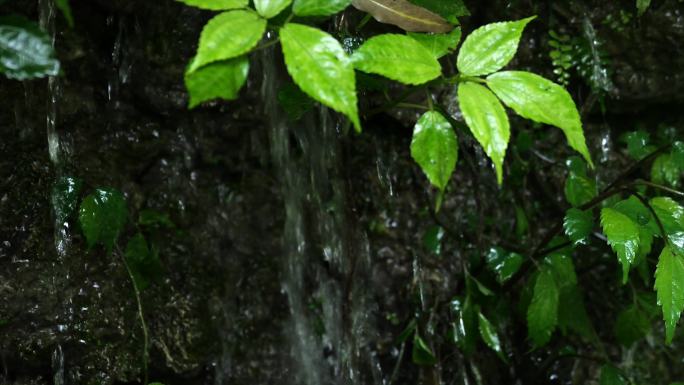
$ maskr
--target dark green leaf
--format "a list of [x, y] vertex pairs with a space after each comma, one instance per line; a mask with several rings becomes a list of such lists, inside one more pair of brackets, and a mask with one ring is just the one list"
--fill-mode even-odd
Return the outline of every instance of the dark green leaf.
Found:
[[644, 14], [650, 5], [651, 1], [652, 0], [636, 0], [637, 13], [640, 16]]
[[233, 9], [244, 8], [248, 6], [249, 0], [177, 0], [187, 5], [209, 10], [228, 10]]
[[356, 69], [364, 72], [377, 74], [407, 84], [416, 85], [424, 83], [437, 77], [441, 74], [441, 66], [435, 57], [419, 42], [405, 35], [393, 34], [382, 34], [370, 38], [357, 49], [352, 56], [352, 60]]
[[676, 253], [671, 250], [669, 246], [665, 246], [660, 255], [655, 275], [655, 288], [657, 293], [658, 303], [662, 308], [666, 329], [666, 340], [668, 344], [672, 341], [677, 323], [684, 308], [684, 259], [680, 253]]
[[59, 10], [60, 10], [67, 21], [68, 25], [73, 28], [74, 24], [73, 14], [72, 13], [70, 5], [69, 0], [55, 0], [55, 4]]
[[453, 315], [456, 321], [454, 325], [454, 331], [453, 335], [455, 343], [464, 354], [469, 355], [473, 353], [477, 342], [476, 338], [478, 326], [477, 312], [470, 296], [466, 296], [465, 302], [459, 298], [454, 298], [450, 304]]
[[158, 228], [174, 229], [176, 226], [167, 214], [151, 209], [145, 209], [140, 211], [138, 220], [138, 224], [143, 227]]
[[682, 171], [675, 161], [673, 161], [671, 154], [662, 154], [656, 158], [651, 167], [651, 181], [658, 184], [668, 185], [674, 187], [678, 186]]
[[627, 199], [620, 201], [613, 205], [613, 209], [619, 211], [627, 216], [640, 226], [640, 227], [645, 229], [654, 235], [659, 235], [660, 232], [658, 228], [657, 223], [651, 212], [639, 199], [632, 195]]
[[571, 208], [566, 213], [563, 224], [565, 233], [575, 245], [580, 244], [586, 244], [588, 235], [590, 235], [594, 225], [592, 211], [583, 211], [575, 208]]
[[288, 83], [278, 91], [278, 102], [288, 115], [288, 116], [293, 122], [298, 120], [315, 106], [315, 102], [293, 83]]
[[413, 335], [417, 325], [417, 324], [415, 319], [412, 319], [407, 326], [398, 337], [397, 340], [400, 343], [406, 342], [411, 335], [412, 333]]
[[82, 180], [76, 178], [64, 176], [57, 179], [53, 188], [51, 196], [51, 200], [56, 222], [62, 225], [73, 215], [78, 205], [78, 200], [82, 185]]
[[628, 385], [628, 382], [624, 379], [622, 375], [618, 369], [611, 365], [604, 365], [601, 369], [600, 379], [599, 381], [599, 385]]
[[500, 340], [496, 330], [487, 318], [480, 312], [478, 312], [478, 323], [480, 335], [487, 346], [496, 352], [499, 357], [504, 361], [506, 361], [506, 357]]
[[486, 257], [487, 265], [497, 276], [497, 280], [501, 285], [509, 279], [518, 271], [522, 264], [523, 258], [520, 254], [512, 252], [508, 252], [498, 247], [492, 247], [488, 252]]
[[537, 277], [532, 298], [529, 306], [527, 310], [527, 318], [528, 334], [534, 345], [538, 347], [545, 345], [550, 339], [557, 325], [558, 320], [559, 290], [554, 278], [553, 274], [550, 269], [543, 269]]
[[453, 129], [449, 123], [439, 112], [433, 111], [429, 111], [422, 115], [415, 126], [411, 146], [411, 154], [414, 160], [417, 162], [432, 184], [443, 191], [446, 187], [457, 162], [458, 148], [457, 140]]
[[323, 31], [304, 25], [292, 23], [287, 23], [280, 31], [281, 43], [287, 69], [295, 83], [309, 96], [327, 106], [345, 115], [351, 120], [357, 131], [361, 130], [360, 121], [358, 115], [355, 76], [352, 62], [336, 39]]
[[651, 326], [647, 315], [636, 306], [632, 305], [621, 312], [618, 316], [615, 324], [614, 331], [616, 337], [620, 343], [626, 347], [630, 347], [637, 341], [645, 337], [650, 330]]
[[589, 202], [597, 196], [597, 192], [596, 185], [593, 179], [573, 173], [570, 173], [567, 178], [564, 189], [565, 196], [568, 202], [573, 206], [577, 207]]
[[457, 68], [463, 75], [470, 76], [477, 76], [490, 74], [503, 68], [514, 56], [517, 50], [520, 38], [525, 27], [528, 23], [537, 16], [535, 16], [511, 22], [503, 22], [488, 24], [477, 29], [467, 36], [462, 45], [457, 58]]
[[637, 160], [643, 159], [645, 157], [652, 151], [652, 146], [649, 146], [650, 138], [648, 132], [641, 130], [630, 132], [624, 136], [627, 145], [627, 150], [629, 155], [633, 158]]
[[625, 215], [618, 211], [610, 208], [603, 208], [601, 212], [601, 225], [611, 247], [617, 253], [619, 261], [622, 265], [623, 277], [623, 283], [627, 282], [630, 265], [634, 263], [639, 247], [639, 230], [635, 222]]
[[431, 253], [437, 255], [441, 255], [441, 242], [444, 235], [444, 229], [440, 226], [430, 226], [423, 236], [423, 247]]
[[467, 16], [471, 14], [462, 0], [409, 0], [411, 3], [429, 10], [441, 16], [451, 23], [454, 24], [459, 24], [458, 18], [462, 16]]
[[547, 265], [552, 273], [557, 286], [561, 290], [567, 287], [577, 285], [577, 278], [573, 261], [572, 261], [571, 257], [561, 253], [556, 253], [549, 256], [544, 259], [544, 264]]
[[[185, 85], [190, 95], [189, 108], [192, 109], [201, 103], [209, 100], [221, 98], [227, 100], [233, 100], [237, 98], [240, 90], [246, 81], [249, 68], [249, 62], [246, 56], [242, 56], [237, 58], [212, 63], [204, 66], [191, 72], [186, 72], [185, 77]], [[193, 67], [192, 63], [189, 68]]]
[[444, 34], [430, 34], [409, 32], [408, 35], [423, 45], [434, 57], [438, 59], [456, 50], [461, 37], [461, 28], [454, 28], [451, 32]]
[[433, 365], [437, 363], [437, 359], [432, 351], [429, 347], [416, 331], [414, 335], [412, 354], [412, 360], [414, 364], [420, 365], [424, 365], [429, 366]]
[[558, 320], [558, 325], [561, 331], [565, 333], [570, 330], [587, 339], [594, 339], [595, 335], [593, 327], [586, 310], [583, 298], [582, 293], [577, 285], [570, 285], [562, 288], [559, 297]]
[[161, 270], [161, 265], [156, 255], [151, 252], [145, 239], [141, 233], [138, 233], [130, 239], [127, 245], [124, 256], [132, 277], [139, 290], [143, 290], [149, 286], [150, 280], [154, 275], [149, 273]]
[[121, 192], [111, 189], [96, 189], [98, 190], [84, 198], [81, 204], [79, 212], [79, 221], [87, 242], [89, 249], [99, 243], [105, 246], [107, 252], [111, 252], [112, 248], [125, 224], [127, 220], [128, 215], [125, 198]]
[[379, 22], [395, 25], [407, 31], [416, 32], [424, 32], [445, 33], [450, 31], [454, 27], [439, 15], [419, 6], [413, 4], [406, 0], [353, 0], [352, 3], [354, 7], [371, 15]]
[[57, 75], [59, 71], [60, 65], [57, 59], [49, 37], [33, 22], [22, 17], [14, 16], [0, 17], [0, 73], [4, 73], [10, 79], [22, 80]]

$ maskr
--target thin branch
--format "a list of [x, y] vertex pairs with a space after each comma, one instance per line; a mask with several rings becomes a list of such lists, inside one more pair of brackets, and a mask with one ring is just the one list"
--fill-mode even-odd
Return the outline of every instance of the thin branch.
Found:
[[684, 192], [665, 186], [644, 180], [638, 180], [633, 183], [647, 186], [664, 191], [669, 193], [680, 197], [684, 197]]

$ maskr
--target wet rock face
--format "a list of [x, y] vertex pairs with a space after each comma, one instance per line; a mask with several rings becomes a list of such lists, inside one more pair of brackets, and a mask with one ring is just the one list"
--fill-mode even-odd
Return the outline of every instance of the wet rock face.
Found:
[[[283, 243], [287, 215], [280, 165], [273, 164], [268, 125], [260, 92], [263, 70], [255, 65], [241, 100], [230, 103], [213, 103], [189, 113], [181, 75], [194, 52], [198, 31], [211, 14], [172, 2], [97, 1], [72, 3], [77, 24], [71, 31], [57, 18], [57, 48], [65, 71], [56, 90], [49, 92], [46, 80], [21, 83], [0, 80], [0, 295], [0, 384], [103, 384], [140, 382], [143, 339], [134, 292], [117, 248], [110, 256], [100, 249], [87, 250], [74, 216], [68, 220], [66, 253], [58, 254], [55, 247], [56, 230], [49, 196], [58, 175], [82, 178], [85, 194], [100, 186], [112, 186], [125, 192], [132, 219], [148, 207], [168, 214], [178, 230], [159, 233], [154, 240], [164, 267], [163, 279], [142, 292], [143, 309], [150, 331], [150, 376], [165, 383], [206, 384], [282, 383], [295, 380], [297, 356], [288, 324], [293, 317], [283, 285], [286, 248]], [[439, 215], [430, 212], [433, 195], [408, 153], [413, 113], [383, 113], [365, 123], [366, 132], [359, 136], [338, 135], [339, 157], [331, 180], [344, 191], [344, 208], [323, 205], [327, 210], [343, 212], [350, 234], [346, 248], [368, 256], [367, 269], [332, 278], [349, 283], [348, 296], [340, 312], [362, 303], [370, 316], [364, 320], [343, 320], [343, 336], [363, 336], [350, 344], [350, 351], [367, 353], [372, 360], [354, 363], [366, 378], [389, 378], [400, 356], [396, 338], [417, 310], [431, 315], [426, 340], [445, 345], [451, 316], [445, 305], [465, 284], [454, 278], [462, 273], [462, 259], [480, 256], [515, 225], [509, 209], [519, 202], [540, 201], [552, 212], [561, 212], [560, 198], [549, 194], [547, 185], [562, 185], [561, 168], [543, 169], [523, 191], [501, 194], [486, 159], [476, 143], [466, 142], [447, 198]], [[526, 35], [515, 66], [549, 72], [546, 42], [549, 24], [573, 34], [583, 34], [581, 14], [587, 13], [611, 59], [612, 78], [618, 93], [609, 101], [608, 118], [620, 122], [622, 112], [639, 113], [633, 105], [649, 106], [683, 102], [682, 55], [673, 54], [671, 46], [680, 51], [684, 36], [681, 3], [674, 0], [655, 2], [651, 12], [620, 30], [602, 22], [619, 7], [589, 0], [570, 2], [568, 6], [531, 5], [522, 1], [471, 3], [472, 15], [465, 30], [487, 22], [524, 17], [536, 12], [542, 16]], [[529, 355], [524, 330], [512, 330], [504, 338], [517, 360], [505, 367], [490, 351], [478, 351], [475, 357], [490, 383], [540, 383], [548, 379], [535, 371], [544, 354]], [[411, 364], [406, 352], [393, 383], [450, 381], [474, 370], [456, 353], [438, 369], [421, 369]], [[55, 119], [61, 154], [58, 164], [50, 160], [46, 135], [49, 96], [57, 94]], [[590, 143], [596, 152], [623, 128], [605, 130], [603, 117], [594, 120], [590, 113], [586, 123]], [[448, 231], [440, 255], [428, 252], [422, 244], [425, 232], [438, 223]], [[559, 365], [552, 369], [565, 378], [588, 379], [597, 368], [585, 363], [580, 369]], [[307, 208], [309, 231], [318, 234], [311, 249], [325, 255], [327, 241], [311, 218], [318, 218], [313, 204]], [[308, 269], [322, 274], [306, 278], [312, 287], [334, 275], [323, 257]], [[326, 303], [316, 298], [306, 310], [310, 321], [326, 317]], [[10, 2], [1, 6], [37, 18], [41, 12], [32, 5]], [[537, 149], [553, 154], [565, 139], [552, 133]], [[343, 353], [324, 343], [319, 359], [327, 364]], [[585, 98], [590, 91], [580, 78], [571, 90]], [[547, 218], [532, 224], [532, 234], [548, 227]], [[121, 237], [121, 249], [136, 230], [131, 225]], [[322, 171], [302, 167], [302, 181]], [[292, 149], [301, 145], [293, 134]], [[438, 95], [449, 99], [448, 89]]]

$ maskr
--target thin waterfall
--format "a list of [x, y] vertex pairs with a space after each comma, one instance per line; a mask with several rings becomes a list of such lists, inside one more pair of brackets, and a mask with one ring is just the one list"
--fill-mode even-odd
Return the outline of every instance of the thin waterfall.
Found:
[[358, 230], [347, 206], [346, 188], [340, 153], [340, 139], [341, 123], [333, 117], [328, 109], [320, 108], [307, 114], [299, 122], [291, 122], [278, 104], [277, 95], [285, 76], [277, 49], [264, 49], [261, 56], [263, 78], [262, 93], [269, 126], [271, 156], [280, 181], [285, 212], [281, 283], [290, 308], [290, 319], [285, 322], [284, 331], [289, 343], [292, 374], [290, 383], [294, 385], [381, 384], [383, 377], [368, 342], [373, 330], [371, 326], [375, 309], [371, 306], [369, 285], [370, 265], [368, 242], [364, 233]]

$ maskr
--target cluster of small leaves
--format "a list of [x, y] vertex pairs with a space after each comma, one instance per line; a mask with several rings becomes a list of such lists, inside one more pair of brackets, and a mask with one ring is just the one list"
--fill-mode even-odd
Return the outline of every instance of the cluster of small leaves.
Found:
[[36, 23], [21, 16], [5, 16], [0, 18], [0, 73], [11, 79], [24, 80], [57, 75], [60, 65], [56, 57], [50, 38]]
[[605, 81], [600, 81], [598, 72], [605, 72], [605, 74], [600, 74], [600, 77], [608, 78], [610, 74], [610, 64], [606, 51], [601, 48], [597, 40], [591, 43], [596, 47], [592, 48], [588, 40], [581, 36], [572, 36], [568, 34], [562, 34], [553, 30], [549, 30], [549, 43], [550, 49], [549, 54], [554, 73], [558, 82], [565, 86], [569, 85], [571, 77], [575, 74], [587, 84], [593, 91], [601, 93], [610, 91], [612, 87], [612, 83], [605, 84]]

